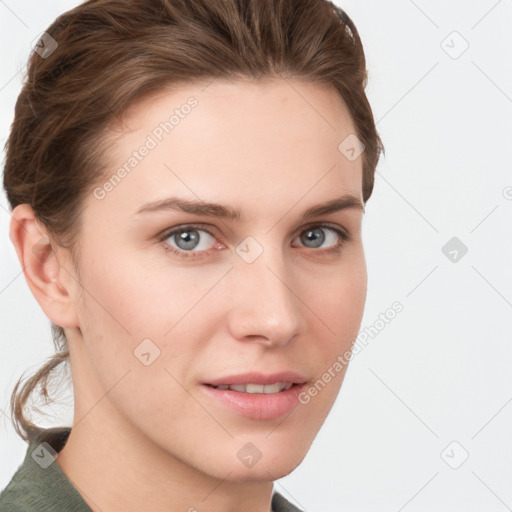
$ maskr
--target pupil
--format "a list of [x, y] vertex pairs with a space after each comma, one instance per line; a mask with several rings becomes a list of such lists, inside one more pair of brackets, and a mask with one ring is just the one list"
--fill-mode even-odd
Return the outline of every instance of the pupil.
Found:
[[313, 241], [313, 247], [318, 247], [322, 245], [325, 239], [325, 236], [322, 229], [321, 228], [317, 228], [315, 229], [310, 229], [305, 232], [305, 236], [301, 238], [303, 242], [308, 241]]
[[[197, 244], [199, 238], [197, 230], [189, 229], [190, 230], [183, 231], [178, 234], [177, 246], [181, 249], [193, 249]], [[189, 233], [194, 233], [191, 237]], [[184, 245], [181, 244], [183, 241]]]

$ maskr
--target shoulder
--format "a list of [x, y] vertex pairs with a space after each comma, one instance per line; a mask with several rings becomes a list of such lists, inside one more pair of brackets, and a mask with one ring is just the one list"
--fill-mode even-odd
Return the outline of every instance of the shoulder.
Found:
[[27, 485], [26, 472], [23, 463], [18, 468], [5, 488], [0, 493], [0, 512], [26, 512], [31, 500], [30, 492], [28, 492]]
[[20, 508], [15, 502], [11, 501], [7, 498], [5, 500], [0, 493], [0, 512], [27, 512], [27, 509], [24, 507]]
[[30, 439], [24, 460], [10, 480], [8, 484], [0, 493], [0, 512], [39, 512], [43, 510], [51, 510], [55, 512], [71, 510], [83, 512], [90, 512], [91, 510], [55, 461], [56, 455], [64, 444], [69, 434], [69, 428], [60, 428], [44, 429]]
[[298, 508], [276, 491], [272, 496], [271, 506], [272, 508], [272, 512], [304, 512]]

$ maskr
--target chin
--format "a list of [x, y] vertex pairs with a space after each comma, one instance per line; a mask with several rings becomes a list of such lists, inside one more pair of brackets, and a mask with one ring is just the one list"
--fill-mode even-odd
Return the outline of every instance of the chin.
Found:
[[277, 480], [286, 476], [295, 470], [298, 464], [291, 464], [287, 465], [280, 465], [278, 468], [274, 465], [267, 465], [259, 467], [247, 468], [245, 469], [237, 468], [232, 471], [227, 480], [234, 482], [253, 482], [272, 481]]
[[236, 482], [240, 482], [273, 481], [285, 477], [296, 469], [302, 462], [307, 452], [293, 453], [282, 450], [277, 450], [269, 456], [263, 456], [251, 466], [247, 466], [237, 460], [235, 465], [226, 460], [226, 471], [223, 476], [229, 473], [228, 480]]

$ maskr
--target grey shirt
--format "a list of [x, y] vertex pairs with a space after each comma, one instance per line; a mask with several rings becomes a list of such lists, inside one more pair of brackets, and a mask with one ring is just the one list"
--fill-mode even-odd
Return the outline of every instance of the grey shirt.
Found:
[[[58, 453], [64, 446], [71, 431], [71, 427], [56, 427], [48, 429], [41, 429], [38, 436], [30, 441], [24, 460], [0, 495], [0, 512], [93, 512], [56, 462], [51, 450]], [[280, 494], [274, 491], [271, 502], [272, 512], [303, 512], [288, 501]]]

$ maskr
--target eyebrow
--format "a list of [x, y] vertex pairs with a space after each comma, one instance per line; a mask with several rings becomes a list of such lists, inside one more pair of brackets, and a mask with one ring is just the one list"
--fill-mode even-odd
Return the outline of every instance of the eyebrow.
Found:
[[[145, 213], [149, 213], [163, 211], [180, 211], [201, 216], [207, 216], [230, 220], [239, 222], [243, 220], [243, 213], [238, 209], [232, 208], [226, 205], [198, 200], [192, 200], [176, 197], [171, 197], [154, 201], [147, 203], [142, 206], [135, 212], [135, 216]], [[365, 209], [359, 198], [351, 194], [347, 194], [311, 207], [304, 211], [302, 215], [302, 220], [321, 215], [325, 215], [348, 209], [358, 209], [364, 213]]]

